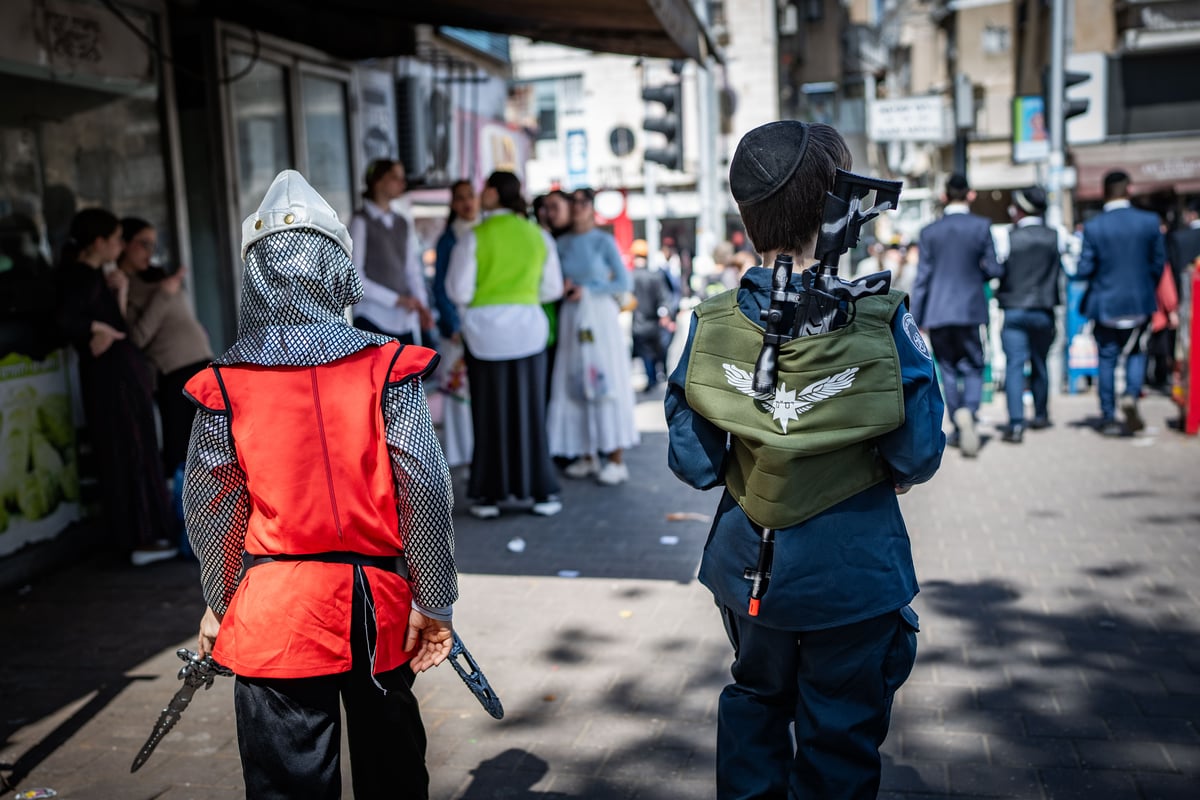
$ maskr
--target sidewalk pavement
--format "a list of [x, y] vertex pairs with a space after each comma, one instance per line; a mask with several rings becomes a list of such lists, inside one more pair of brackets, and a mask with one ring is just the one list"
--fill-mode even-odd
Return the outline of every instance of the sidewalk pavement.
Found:
[[[896, 700], [891, 734], [884, 747], [883, 798], [1187, 799], [1200, 796], [1200, 444], [1165, 427], [1173, 408], [1161, 397], [1144, 401], [1149, 430], [1135, 438], [1103, 439], [1087, 425], [1097, 409], [1094, 395], [1054, 398], [1054, 429], [1030, 432], [1019, 447], [990, 438], [974, 461], [948, 450], [939, 475], [902, 498], [923, 590], [914, 604], [922, 619], [917, 667]], [[728, 676], [731, 652], [709, 594], [693, 580], [718, 494], [692, 492], [665, 469], [666, 432], [658, 394], [638, 405], [643, 444], [627, 453], [633, 480], [617, 488], [564, 480], [565, 511], [549, 519], [514, 511], [490, 522], [456, 514], [462, 597], [456, 608], [456, 626], [502, 698], [507, 714], [500, 723], [487, 716], [447, 666], [421, 676], [417, 685], [428, 733], [433, 800], [634, 798], [684, 800], [714, 797], [716, 699]], [[11, 776], [19, 788], [53, 787], [60, 798], [202, 800], [242, 796], [229, 679], [202, 693], [142, 770], [130, 776], [129, 765], [177, 685], [175, 648], [192, 645], [201, 608], [195, 564], [175, 562], [137, 569], [91, 562], [68, 568], [0, 598], [0, 635], [10, 648], [0, 662], [0, 776]], [[984, 432], [1005, 420], [1000, 400], [985, 408]]]

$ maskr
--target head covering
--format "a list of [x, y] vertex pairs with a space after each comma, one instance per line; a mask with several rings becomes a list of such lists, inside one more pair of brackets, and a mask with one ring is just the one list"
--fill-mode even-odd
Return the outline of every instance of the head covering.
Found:
[[969, 185], [966, 176], [960, 173], [955, 173], [950, 175], [947, 181], [946, 186], [948, 190], [953, 190], [961, 192], [965, 191], [969, 191]]
[[766, 199], [783, 187], [796, 171], [804, 157], [809, 139], [809, 125], [795, 120], [784, 120], [765, 124], [748, 132], [739, 143], [730, 164], [729, 180], [731, 193], [738, 204], [753, 204]]
[[644, 239], [637, 239], [632, 242], [630, 251], [633, 256], [648, 257], [648, 242]]
[[1014, 202], [1023, 212], [1031, 216], [1041, 216], [1046, 211], [1048, 204], [1046, 193], [1037, 185], [1013, 191]]
[[296, 170], [284, 170], [278, 174], [268, 189], [257, 211], [246, 218], [242, 225], [242, 242], [241, 255], [244, 260], [250, 245], [271, 234], [286, 230], [309, 229], [333, 239], [349, 256], [352, 250], [352, 244], [348, 230], [325, 199]]
[[369, 333], [348, 325], [344, 315], [345, 309], [361, 300], [364, 289], [350, 257], [352, 246], [348, 233], [326, 201], [296, 171], [286, 170], [275, 179], [258, 211], [243, 223], [243, 255], [245, 263], [242, 279], [237, 341], [215, 362], [222, 365], [249, 363], [264, 366], [315, 366], [340, 359], [368, 346], [386, 343], [390, 337]]

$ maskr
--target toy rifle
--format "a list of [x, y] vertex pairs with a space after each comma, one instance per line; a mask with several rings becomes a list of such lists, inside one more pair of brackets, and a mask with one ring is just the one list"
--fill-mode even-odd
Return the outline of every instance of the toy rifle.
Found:
[[[770, 304], [760, 315], [764, 323], [763, 343], [753, 371], [753, 389], [761, 394], [775, 392], [780, 346], [796, 338], [839, 330], [854, 321], [856, 300], [863, 297], [888, 294], [892, 277], [887, 270], [849, 282], [838, 276], [838, 262], [842, 254], [857, 244], [862, 226], [884, 211], [896, 208], [902, 182], [870, 178], [837, 169], [833, 191], [826, 193], [821, 227], [817, 237], [815, 250], [816, 264], [800, 274], [800, 291], [792, 291], [793, 259], [789, 254], [778, 254], [774, 260]], [[751, 581], [748, 615], [757, 617], [761, 599], [769, 585], [774, 543], [774, 529], [759, 528], [760, 541], [756, 566], [745, 570], [744, 577]], [[864, 201], [873, 191], [874, 203], [868, 206]]]

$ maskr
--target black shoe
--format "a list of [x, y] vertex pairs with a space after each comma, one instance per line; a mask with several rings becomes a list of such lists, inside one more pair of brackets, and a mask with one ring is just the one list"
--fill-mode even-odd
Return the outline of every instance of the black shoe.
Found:
[[946, 440], [946, 447], [958, 448], [960, 443], [959, 438], [959, 434], [956, 430], [947, 435]]
[[1125, 435], [1125, 429], [1123, 425], [1114, 419], [1109, 419], [1102, 423], [1099, 430], [1102, 435], [1108, 437], [1119, 437]]
[[1010, 424], [1004, 428], [1001, 437], [1004, 442], [1018, 444], [1022, 443], [1024, 426], [1020, 424]]
[[1052, 427], [1052, 423], [1048, 417], [1036, 417], [1029, 423], [1028, 427], [1033, 430], [1040, 430]]

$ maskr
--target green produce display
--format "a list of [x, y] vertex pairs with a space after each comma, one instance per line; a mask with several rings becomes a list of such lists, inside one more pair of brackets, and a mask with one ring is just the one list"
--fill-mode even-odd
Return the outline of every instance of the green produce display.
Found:
[[31, 385], [16, 387], [4, 401], [4, 413], [0, 415], [0, 534], [11, 529], [13, 511], [27, 520], [38, 520], [50, 515], [62, 500], [77, 501], [79, 497], [79, 482], [74, 450], [74, 434], [69, 401], [65, 393], [41, 394]]

